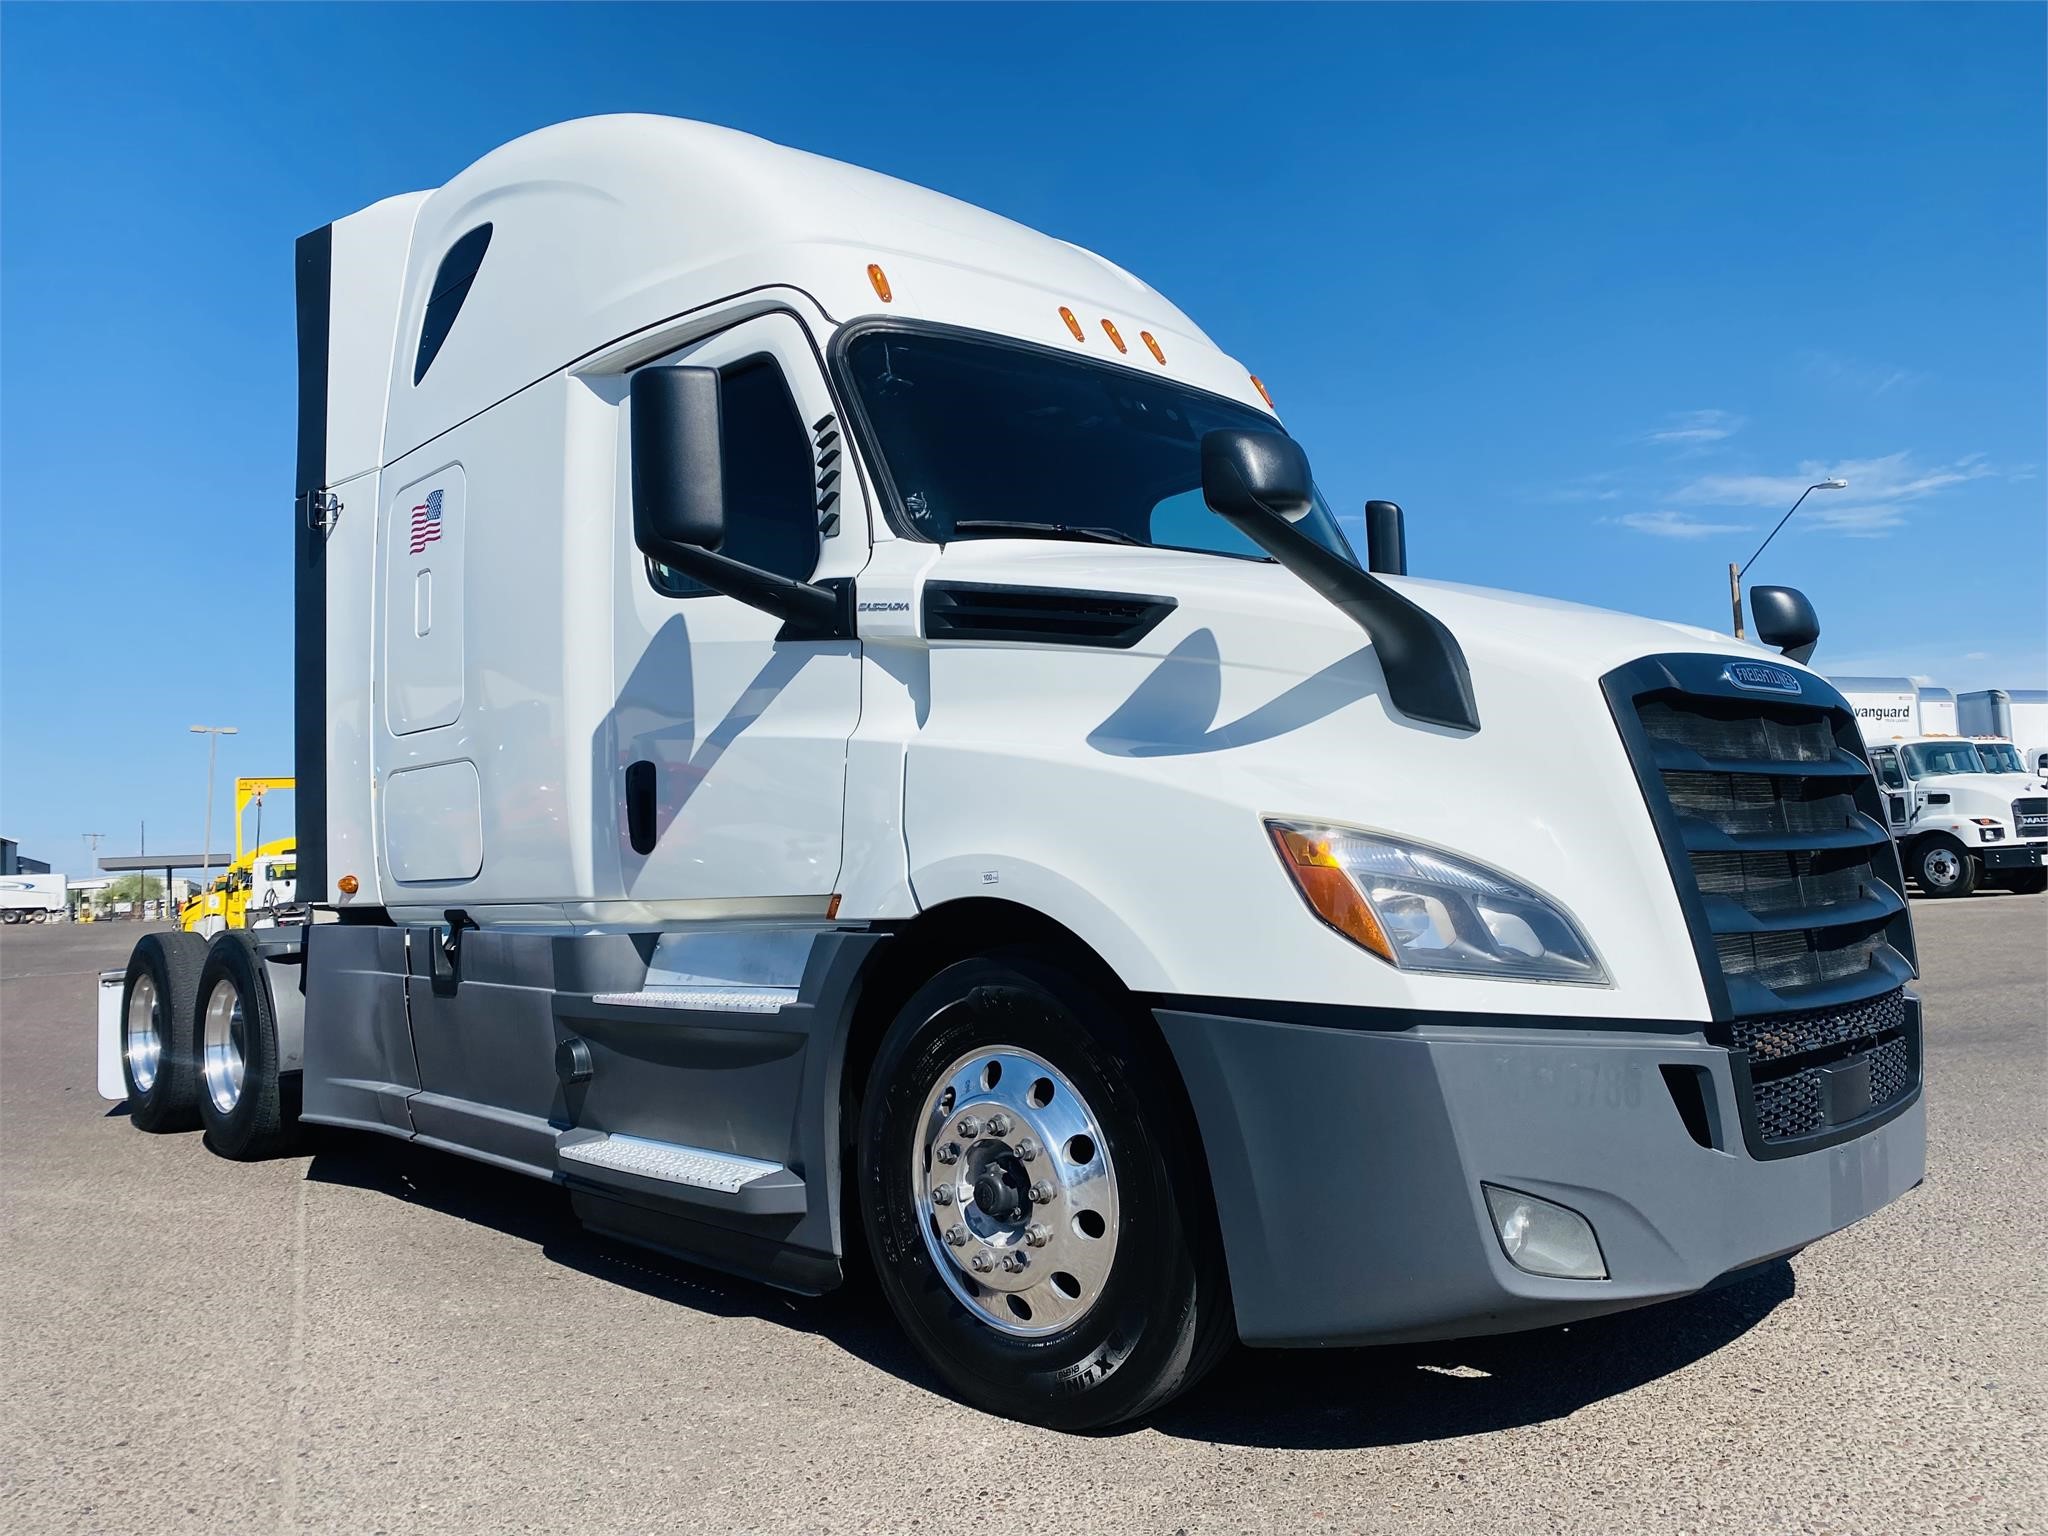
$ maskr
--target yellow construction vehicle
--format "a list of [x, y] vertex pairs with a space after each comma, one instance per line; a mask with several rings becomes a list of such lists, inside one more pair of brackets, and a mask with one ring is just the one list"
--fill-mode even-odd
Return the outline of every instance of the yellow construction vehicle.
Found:
[[296, 886], [296, 842], [290, 837], [262, 842], [244, 850], [244, 814], [252, 802], [257, 808], [256, 834], [260, 841], [262, 802], [269, 792], [296, 788], [292, 777], [246, 777], [235, 780], [235, 857], [229, 866], [180, 907], [179, 924], [183, 930], [209, 936], [226, 928], [247, 926], [250, 910], [267, 911], [294, 898]]

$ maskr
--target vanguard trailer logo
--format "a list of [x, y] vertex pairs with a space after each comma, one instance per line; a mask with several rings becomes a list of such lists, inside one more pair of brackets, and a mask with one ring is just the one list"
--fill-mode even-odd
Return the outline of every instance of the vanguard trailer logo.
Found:
[[428, 494], [424, 503], [417, 505], [412, 509], [409, 552], [413, 555], [421, 554], [429, 544], [440, 540], [442, 532], [442, 508], [444, 491], [437, 489]]
[[1724, 666], [1723, 677], [1735, 686], [1752, 691], [1766, 691], [1796, 695], [1803, 693], [1799, 676], [1787, 669], [1764, 663], [1737, 661]]

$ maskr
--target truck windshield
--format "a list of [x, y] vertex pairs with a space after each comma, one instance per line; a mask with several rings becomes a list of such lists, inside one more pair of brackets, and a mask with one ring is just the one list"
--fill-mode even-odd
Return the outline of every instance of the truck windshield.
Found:
[[[1274, 420], [1246, 406], [1114, 364], [1095, 363], [996, 340], [889, 330], [857, 336], [846, 350], [846, 362], [904, 514], [917, 532], [937, 542], [974, 538], [1036, 537], [1190, 550], [1265, 560], [1257, 545], [1208, 509], [1200, 492], [1199, 442], [1205, 432], [1221, 429], [1281, 430]], [[1320, 495], [1299, 527], [1317, 542], [1355, 564], [1356, 559]]]
[[1976, 744], [1977, 753], [1987, 772], [1998, 773], [2021, 773], [2025, 771], [2016, 747], [2008, 743], [1980, 743]]
[[1984, 770], [1974, 745], [1967, 742], [1953, 742], [1912, 744], [1905, 747], [1902, 754], [1909, 775], [1914, 778], [1934, 775], [1978, 773]]

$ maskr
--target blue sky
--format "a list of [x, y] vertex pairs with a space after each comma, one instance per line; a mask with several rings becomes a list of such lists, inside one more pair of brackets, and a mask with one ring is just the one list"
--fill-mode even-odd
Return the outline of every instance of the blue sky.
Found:
[[1851, 489], [1812, 497], [1752, 576], [1803, 585], [1822, 613], [1824, 670], [1925, 673], [1950, 686], [2041, 686], [2048, 677], [2044, 358], [2044, 10], [2037, 6], [1142, 8], [55, 7], [7, 5], [0, 25], [0, 829], [61, 869], [88, 869], [81, 831], [108, 831], [108, 850], [199, 844], [206, 754], [189, 723], [232, 723], [220, 777], [290, 770], [290, 509], [294, 438], [291, 240], [388, 193], [438, 184], [490, 147], [539, 124], [594, 112], [643, 109], [714, 120], [933, 186], [1101, 251], [1162, 289], [1266, 379], [1334, 503], [1403, 502], [1413, 570], [1725, 627], [1725, 562], [1744, 557], [1808, 480], [1839, 472]]

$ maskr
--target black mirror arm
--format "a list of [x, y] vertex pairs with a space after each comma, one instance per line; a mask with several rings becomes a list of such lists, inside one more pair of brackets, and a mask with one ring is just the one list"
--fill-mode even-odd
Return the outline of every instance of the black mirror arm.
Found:
[[789, 627], [782, 638], [851, 638], [855, 632], [852, 582], [815, 584], [792, 579], [692, 545], [665, 543], [651, 554], [659, 563], [695, 579], [714, 590], [783, 619]]
[[1251, 514], [1220, 513], [1281, 564], [1360, 626], [1371, 639], [1387, 681], [1390, 701], [1403, 713], [1415, 719], [1461, 731], [1476, 732], [1480, 724], [1465, 657], [1457, 639], [1443, 623], [1371, 574], [1329, 551], [1278, 514], [1264, 510]]

